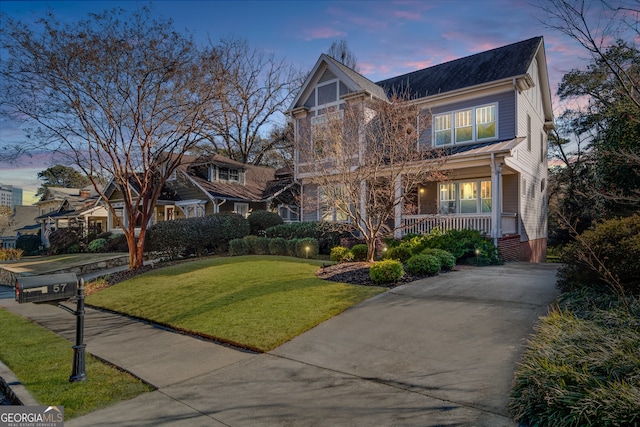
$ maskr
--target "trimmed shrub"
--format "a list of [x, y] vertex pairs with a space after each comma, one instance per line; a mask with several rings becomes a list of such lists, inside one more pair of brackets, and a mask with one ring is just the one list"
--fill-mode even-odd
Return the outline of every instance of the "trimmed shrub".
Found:
[[300, 258], [308, 258], [310, 259], [317, 258], [318, 254], [318, 249], [319, 245], [317, 240], [313, 238], [303, 238], [301, 239], [297, 239], [296, 244], [296, 256]]
[[348, 262], [353, 261], [354, 257], [350, 249], [343, 246], [337, 246], [332, 248], [330, 254], [330, 259], [335, 262], [340, 263]]
[[297, 252], [296, 252], [298, 244], [298, 239], [290, 239], [292, 240], [287, 240], [287, 255], [292, 257], [296, 257], [297, 256]]
[[425, 274], [430, 275], [438, 275], [442, 267], [441, 263], [439, 258], [435, 256], [421, 253], [413, 256], [407, 260], [406, 265], [407, 271], [413, 274], [421, 275]]
[[492, 240], [484, 236], [480, 231], [467, 229], [461, 230], [449, 230], [443, 233], [438, 231], [415, 240], [415, 250], [419, 250], [420, 252], [426, 248], [433, 248], [445, 250], [449, 252], [456, 257], [456, 260], [470, 264], [485, 265], [496, 265], [502, 263], [497, 249]]
[[353, 256], [354, 261], [367, 261], [368, 247], [366, 244], [356, 244], [351, 248], [351, 252]]
[[248, 254], [256, 254], [256, 246], [258, 245], [257, 240], [258, 242], [259, 237], [254, 235], [248, 235], [243, 237], [243, 241], [244, 239], [247, 244], [248, 248]]
[[403, 266], [399, 261], [389, 259], [376, 262], [371, 266], [369, 271], [371, 280], [376, 284], [391, 283], [399, 281], [405, 274]]
[[253, 253], [257, 255], [269, 255], [270, 253], [270, 239], [269, 239], [265, 237], [258, 237], [253, 243]]
[[288, 255], [287, 245], [287, 241], [283, 238], [274, 238], [269, 240], [269, 253], [272, 255], [284, 256]]
[[232, 239], [229, 243], [229, 256], [234, 256], [249, 255], [249, 245], [245, 239]]
[[105, 248], [105, 252], [128, 252], [128, 245], [125, 234], [114, 234], [107, 232], [99, 235], [98, 238], [102, 237], [107, 239], [107, 245]]
[[[103, 238], [99, 238], [90, 242], [87, 248], [89, 252], [102, 252], [107, 245], [107, 240]], [[79, 245], [78, 247], [78, 252], [79, 250]]]
[[265, 230], [271, 227], [283, 224], [283, 220], [277, 213], [264, 210], [256, 210], [251, 213], [247, 218], [250, 228], [250, 234], [255, 235], [261, 236], [265, 236]]
[[67, 228], [60, 228], [52, 232], [49, 237], [49, 253], [54, 254], [58, 254], [67, 253], [69, 247], [73, 245], [78, 245], [82, 242], [81, 231], [78, 227], [71, 227]]
[[16, 249], [22, 250], [25, 256], [36, 255], [40, 252], [41, 242], [41, 237], [38, 235], [24, 235], [17, 238], [16, 243]]
[[[579, 289], [583, 287], [593, 287], [599, 289], [611, 289], [617, 292], [626, 292], [640, 296], [640, 215], [635, 215], [627, 218], [609, 220], [596, 225], [594, 229], [583, 232], [577, 241], [566, 246], [561, 256], [561, 262], [565, 264], [558, 270], [558, 286], [561, 291], [569, 291]], [[612, 286], [612, 281], [618, 281], [620, 289], [613, 289], [618, 286]], [[606, 275], [607, 270], [615, 280]]]
[[456, 264], [456, 260], [454, 256], [446, 250], [431, 248], [427, 248], [422, 251], [421, 254], [425, 254], [430, 255], [437, 257], [440, 261], [443, 270], [453, 270]]
[[394, 259], [399, 261], [403, 263], [407, 262], [407, 260], [413, 256], [411, 249], [405, 246], [397, 246], [388, 249], [385, 256], [386, 259]]
[[147, 230], [145, 245], [146, 251], [160, 252], [172, 259], [182, 256], [194, 255], [199, 256], [205, 253], [225, 253], [228, 249], [228, 242], [233, 239], [243, 237], [249, 233], [249, 223], [240, 215], [223, 213], [200, 218], [184, 218], [156, 223]]
[[270, 227], [265, 231], [266, 236], [272, 238], [277, 237], [281, 237], [287, 240], [302, 238], [314, 238], [318, 241], [319, 249], [319, 253], [329, 255], [331, 248], [340, 245], [340, 238], [348, 236], [349, 232], [345, 228], [345, 224], [335, 224], [324, 222], [300, 222], [296, 223], [286, 223]]

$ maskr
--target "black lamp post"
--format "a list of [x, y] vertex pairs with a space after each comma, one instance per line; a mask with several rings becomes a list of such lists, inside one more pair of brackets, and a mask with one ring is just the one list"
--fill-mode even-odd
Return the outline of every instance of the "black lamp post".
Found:
[[87, 376], [85, 366], [85, 349], [86, 345], [83, 342], [84, 320], [84, 279], [80, 277], [77, 293], [77, 306], [75, 314], [77, 319], [76, 336], [76, 343], [73, 347], [74, 351], [74, 358], [72, 374], [68, 381], [72, 382], [80, 382], [86, 380]]

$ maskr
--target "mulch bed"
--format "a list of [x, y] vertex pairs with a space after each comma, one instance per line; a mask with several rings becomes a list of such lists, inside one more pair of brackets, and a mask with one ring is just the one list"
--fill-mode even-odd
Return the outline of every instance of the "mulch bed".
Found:
[[323, 266], [316, 274], [319, 278], [332, 281], [365, 286], [378, 286], [392, 288], [411, 282], [428, 277], [430, 277], [425, 275], [413, 275], [408, 273], [398, 282], [383, 284], [376, 284], [370, 279], [369, 272], [370, 264], [365, 262], [350, 262], [327, 266]]

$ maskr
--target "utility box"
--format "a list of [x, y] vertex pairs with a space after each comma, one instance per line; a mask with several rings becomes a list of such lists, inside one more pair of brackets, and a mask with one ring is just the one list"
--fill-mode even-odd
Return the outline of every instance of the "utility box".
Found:
[[75, 273], [58, 273], [46, 275], [30, 276], [19, 277], [16, 282], [15, 289], [15, 300], [21, 303], [27, 303], [32, 302], [36, 303], [43, 302], [52, 302], [70, 299], [77, 295], [78, 279]]

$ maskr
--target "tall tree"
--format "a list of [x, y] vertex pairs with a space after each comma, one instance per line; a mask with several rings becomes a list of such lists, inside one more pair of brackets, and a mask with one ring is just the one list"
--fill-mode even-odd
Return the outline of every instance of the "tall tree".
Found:
[[[543, 0], [538, 4], [543, 12], [542, 22], [550, 28], [561, 32], [579, 43], [592, 58], [584, 69], [574, 69], [564, 75], [558, 90], [561, 99], [578, 99], [582, 101], [580, 110], [565, 112], [560, 119], [565, 125], [565, 138], [571, 135], [570, 141], [574, 143], [586, 140], [588, 144], [579, 157], [571, 156], [564, 159], [566, 169], [558, 171], [555, 178], [564, 180], [564, 188], [573, 189], [564, 193], [565, 218], [578, 233], [588, 224], [578, 224], [573, 219], [593, 215], [592, 220], [633, 213], [640, 207], [640, 165], [637, 161], [640, 150], [640, 61], [638, 17], [640, 13], [640, 0]], [[585, 209], [585, 204], [575, 199], [590, 200]]]
[[217, 107], [219, 114], [210, 116], [205, 133], [217, 152], [240, 162], [261, 165], [268, 153], [277, 145], [278, 141], [268, 137], [268, 133], [278, 120], [276, 116], [280, 115], [284, 119], [283, 112], [288, 106], [294, 93], [294, 87], [299, 79], [294, 68], [284, 60], [279, 60], [274, 55], [250, 48], [246, 40], [235, 38], [226, 38], [213, 48], [220, 60], [218, 64], [220, 74], [229, 75], [221, 89], [221, 96], [218, 100]]
[[[122, 229], [128, 242], [131, 268], [142, 267], [146, 231], [164, 183], [177, 167], [184, 154], [200, 142], [204, 120], [216, 114], [216, 96], [225, 84], [215, 52], [197, 47], [191, 37], [176, 32], [171, 21], [153, 19], [149, 8], [143, 8], [131, 14], [119, 9], [91, 15], [81, 22], [63, 24], [50, 14], [40, 19], [37, 33], [29, 24], [3, 18], [0, 34], [4, 51], [1, 67], [1, 110], [32, 125], [30, 132], [32, 138], [68, 157], [92, 182]], [[122, 192], [124, 215], [121, 220], [96, 177], [108, 172], [114, 185]]]
[[343, 40], [335, 41], [333, 42], [327, 52], [327, 54], [344, 65], [358, 72], [359, 70], [356, 56], [349, 48], [346, 40], [342, 39]]
[[438, 155], [433, 148], [424, 147], [417, 143], [420, 131], [417, 127], [418, 122], [423, 130], [431, 117], [428, 112], [399, 95], [389, 101], [374, 99], [352, 101], [339, 111], [328, 112], [326, 121], [300, 128], [301, 137], [296, 147], [300, 164], [298, 172], [305, 180], [317, 186], [317, 191], [304, 193], [303, 206], [321, 207], [323, 220], [343, 221], [356, 229], [368, 245], [368, 261], [374, 261], [376, 240], [391, 231], [390, 223], [401, 209], [409, 209], [417, 203], [411, 196], [417, 194], [417, 184], [444, 177], [441, 171], [445, 158]]
[[82, 188], [91, 184], [91, 180], [81, 173], [72, 167], [58, 164], [38, 173], [37, 176], [39, 180], [43, 181], [42, 185], [37, 191], [36, 195], [41, 195], [45, 192], [46, 188], [51, 186], [69, 188]]

